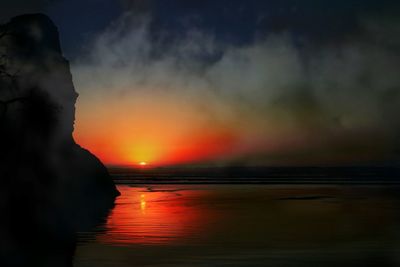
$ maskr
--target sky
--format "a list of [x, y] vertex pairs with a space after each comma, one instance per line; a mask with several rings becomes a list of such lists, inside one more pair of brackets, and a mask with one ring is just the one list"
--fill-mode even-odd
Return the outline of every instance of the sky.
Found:
[[119, 0], [71, 0], [6, 1], [0, 11], [0, 22], [5, 22], [12, 16], [24, 13], [42, 12], [50, 16], [58, 26], [64, 55], [70, 60], [75, 87], [80, 96], [76, 105], [75, 140], [110, 165], [133, 165], [145, 162], [157, 166], [176, 164], [236, 165], [331, 165], [398, 164], [400, 157], [400, 123], [398, 116], [400, 109], [400, 28], [399, 5], [394, 1], [316, 1], [285, 0], [281, 1], [195, 0]]

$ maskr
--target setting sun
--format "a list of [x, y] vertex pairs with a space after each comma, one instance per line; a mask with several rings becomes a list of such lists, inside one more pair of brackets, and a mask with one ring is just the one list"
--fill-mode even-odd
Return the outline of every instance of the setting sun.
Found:
[[142, 166], [148, 165], [147, 164], [147, 163], [143, 161], [138, 164]]

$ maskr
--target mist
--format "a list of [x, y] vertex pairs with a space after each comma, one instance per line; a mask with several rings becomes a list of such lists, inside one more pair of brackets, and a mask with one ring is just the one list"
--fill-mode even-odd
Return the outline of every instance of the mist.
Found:
[[[139, 15], [127, 12], [86, 45], [86, 54], [71, 62], [75, 86], [80, 95], [77, 106], [77, 117], [74, 137], [109, 163], [141, 161], [132, 154], [140, 154], [148, 160], [161, 161], [178, 150], [191, 151], [199, 156], [187, 157], [189, 162], [216, 162], [222, 164], [350, 164], [378, 162], [397, 162], [399, 144], [398, 139], [400, 126], [397, 118], [400, 107], [399, 41], [394, 38], [400, 29], [399, 21], [388, 16], [385, 20], [371, 16], [360, 17], [358, 32], [335, 41], [314, 42], [306, 39], [301, 41], [288, 30], [260, 35], [251, 44], [237, 45], [219, 41], [210, 33], [193, 26], [167, 44], [153, 39], [151, 28], [152, 15]], [[209, 151], [199, 151], [198, 146], [209, 147]]]

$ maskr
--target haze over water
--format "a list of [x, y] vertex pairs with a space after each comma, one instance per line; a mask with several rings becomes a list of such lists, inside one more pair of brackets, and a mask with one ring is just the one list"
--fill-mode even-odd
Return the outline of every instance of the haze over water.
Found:
[[208, 0], [194, 1], [172, 0], [2, 0], [0, 12], [0, 197], [0, 267], [120, 267], [307, 266], [400, 266], [400, 119], [400, 15], [400, 1], [384, 0], [268, 0]]
[[155, 185], [142, 187], [119, 185], [121, 196], [117, 199], [115, 207], [109, 216], [106, 225], [98, 229], [94, 238], [92, 233], [82, 233], [75, 257], [75, 266], [217, 266], [323, 266], [378, 266], [395, 266], [399, 264], [400, 234], [398, 230], [400, 224], [398, 188], [357, 186], [294, 186], [288, 187], [265, 185], [169, 185], [163, 186]]

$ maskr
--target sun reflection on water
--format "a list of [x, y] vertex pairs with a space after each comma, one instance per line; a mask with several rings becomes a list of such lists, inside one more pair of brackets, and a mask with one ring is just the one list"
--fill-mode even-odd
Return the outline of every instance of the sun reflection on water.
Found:
[[146, 195], [142, 194], [140, 196], [140, 207], [143, 215], [144, 214], [145, 214], [146, 209], [146, 205], [145, 196]]
[[183, 242], [201, 236], [201, 229], [205, 229], [207, 222], [210, 217], [207, 207], [198, 203], [199, 195], [204, 193], [200, 190], [183, 190], [169, 189], [157, 190], [145, 188], [138, 188], [126, 186], [119, 187], [121, 195], [116, 201], [116, 205], [114, 209], [107, 220], [106, 227], [107, 231], [98, 237], [101, 242], [124, 245], [135, 244], [169, 244], [176, 241]]

